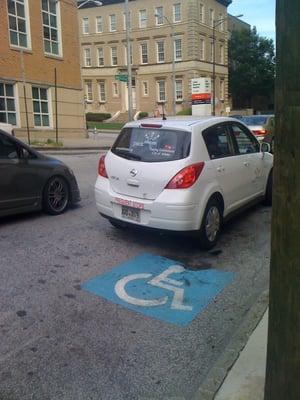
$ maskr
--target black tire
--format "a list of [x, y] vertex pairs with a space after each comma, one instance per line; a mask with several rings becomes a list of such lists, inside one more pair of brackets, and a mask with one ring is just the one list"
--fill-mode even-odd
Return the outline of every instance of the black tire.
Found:
[[43, 208], [45, 212], [51, 215], [58, 215], [63, 213], [67, 208], [69, 204], [70, 200], [70, 192], [69, 187], [66, 181], [63, 177], [59, 176], [54, 176], [50, 178], [45, 186], [43, 193]]
[[[207, 250], [211, 249], [215, 246], [218, 241], [220, 234], [222, 226], [223, 219], [222, 210], [220, 203], [215, 197], [209, 200], [204, 212], [200, 230], [200, 244], [202, 248]], [[212, 222], [215, 223], [213, 227], [211, 226]], [[212, 218], [211, 222], [208, 221]]]
[[268, 178], [265, 195], [264, 202], [265, 205], [270, 206], [272, 205], [272, 197], [273, 179], [273, 172], [271, 171]]
[[109, 219], [109, 221], [113, 227], [117, 228], [118, 229], [125, 229], [126, 225], [124, 223], [117, 221], [114, 219]]

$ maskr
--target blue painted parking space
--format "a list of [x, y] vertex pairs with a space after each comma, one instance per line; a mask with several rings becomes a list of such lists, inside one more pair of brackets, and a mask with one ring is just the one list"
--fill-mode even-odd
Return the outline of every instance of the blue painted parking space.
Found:
[[233, 279], [235, 275], [231, 272], [224, 272], [213, 269], [203, 270], [190, 270], [174, 260], [150, 254], [145, 253], [117, 266], [111, 271], [87, 281], [82, 287], [85, 290], [129, 309], [166, 322], [181, 325], [188, 325]]

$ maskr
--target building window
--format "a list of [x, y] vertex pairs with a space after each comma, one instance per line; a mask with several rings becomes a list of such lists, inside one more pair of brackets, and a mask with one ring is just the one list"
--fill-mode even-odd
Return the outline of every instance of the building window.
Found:
[[175, 49], [175, 60], [178, 61], [182, 60], [182, 40], [180, 39], [175, 39], [174, 43]]
[[44, 44], [44, 48], [45, 52], [49, 54], [58, 55], [61, 53], [60, 48], [60, 27], [59, 22], [60, 24], [59, 17], [60, 19], [59, 12], [59, 2], [53, 2], [53, 0], [42, 0], [42, 10], [43, 28]]
[[212, 43], [210, 43], [210, 62], [214, 62], [214, 44]]
[[119, 95], [118, 83], [117, 82], [113, 82], [112, 84], [113, 90], [113, 95], [114, 97], [118, 97]]
[[9, 20], [9, 24], [10, 44], [20, 47], [26, 48], [30, 48], [29, 31], [29, 24], [28, 5], [27, 0], [7, 0], [8, 16]]
[[15, 96], [14, 89], [14, 85], [1, 82], [0, 83], [0, 122], [4, 123], [8, 123], [13, 125], [17, 125], [16, 114]]
[[89, 18], [82, 18], [82, 30], [83, 34], [89, 34]]
[[147, 12], [144, 8], [144, 10], [140, 10], [139, 13], [139, 27], [142, 28], [146, 28], [147, 26]]
[[164, 23], [164, 19], [163, 8], [161, 5], [160, 7], [156, 7], [155, 10], [156, 25], [162, 25]]
[[114, 66], [118, 65], [117, 54], [117, 47], [111, 47], [111, 65]]
[[214, 11], [213, 9], [209, 9], [209, 24], [212, 28], [214, 25]]
[[86, 67], [90, 67], [92, 66], [91, 57], [91, 49], [89, 48], [85, 48], [84, 51], [84, 66]]
[[47, 89], [39, 87], [32, 87], [33, 110], [34, 118], [34, 126], [37, 127], [49, 127], [50, 125], [50, 119], [48, 101], [48, 93]]
[[162, 63], [165, 62], [165, 56], [164, 41], [158, 41], [157, 44], [157, 61], [158, 63]]
[[222, 78], [222, 80], [220, 80], [220, 100], [224, 100], [225, 98], [225, 82]]
[[[126, 30], [126, 13], [123, 13], [123, 29]], [[129, 30], [131, 30], [131, 13], [129, 10]]]
[[220, 13], [219, 16], [220, 27], [220, 31], [223, 32], [224, 30], [224, 23], [225, 21], [224, 17], [222, 13]]
[[199, 19], [201, 23], [205, 23], [205, 15], [204, 6], [205, 5], [201, 4], [199, 6]]
[[109, 16], [110, 24], [110, 32], [112, 32], [116, 31], [116, 16], [117, 15], [113, 14]]
[[104, 51], [102, 47], [97, 49], [98, 57], [98, 66], [104, 66]]
[[101, 81], [98, 83], [99, 87], [99, 96], [100, 102], [106, 102], [106, 94], [105, 85], [105, 81]]
[[202, 38], [200, 38], [199, 48], [199, 52], [200, 60], [204, 60], [205, 58], [205, 40]]
[[174, 23], [182, 21], [181, 20], [181, 3], [177, 3], [173, 5], [173, 21]]
[[102, 16], [97, 16], [96, 19], [96, 33], [102, 33], [103, 31], [103, 21]]
[[166, 100], [166, 91], [165, 80], [161, 80], [157, 82], [158, 90], [158, 101], [161, 102], [165, 102]]
[[85, 81], [85, 97], [87, 102], [91, 103], [93, 100], [93, 94], [92, 85], [92, 81]]
[[183, 85], [182, 80], [177, 80], [175, 81], [176, 95], [176, 100], [178, 101], [182, 101], [183, 99]]
[[143, 81], [145, 82], [142, 82], [143, 92], [143, 96], [148, 96], [149, 94], [148, 82], [147, 81]]
[[140, 45], [141, 51], [141, 63], [143, 64], [147, 64], [148, 62], [148, 47], [147, 43], [143, 43]]
[[220, 64], [224, 64], [224, 45], [220, 45]]
[[[133, 47], [131, 43], [130, 45], [130, 60], [132, 66], [133, 63]], [[127, 65], [128, 64], [127, 59], [127, 45], [124, 46], [125, 55], [124, 60], [125, 58], [125, 65]]]

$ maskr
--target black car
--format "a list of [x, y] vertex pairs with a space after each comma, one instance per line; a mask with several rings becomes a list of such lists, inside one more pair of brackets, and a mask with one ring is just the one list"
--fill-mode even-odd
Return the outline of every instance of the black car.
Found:
[[20, 213], [43, 209], [47, 214], [57, 215], [63, 213], [69, 205], [72, 205], [80, 201], [80, 194], [77, 182], [72, 170], [59, 160], [49, 157], [38, 152], [2, 130], [0, 130], [0, 216]]

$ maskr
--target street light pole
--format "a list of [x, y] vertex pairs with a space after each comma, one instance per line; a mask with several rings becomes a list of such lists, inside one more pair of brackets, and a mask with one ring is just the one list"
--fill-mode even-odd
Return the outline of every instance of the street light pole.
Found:
[[132, 70], [131, 65], [130, 36], [129, 31], [130, 31], [129, 10], [129, 0], [125, 0], [125, 7], [126, 29], [126, 39], [127, 47], [126, 51], [127, 57], [127, 63], [128, 85], [128, 119], [130, 122], [133, 118], [132, 94]]

